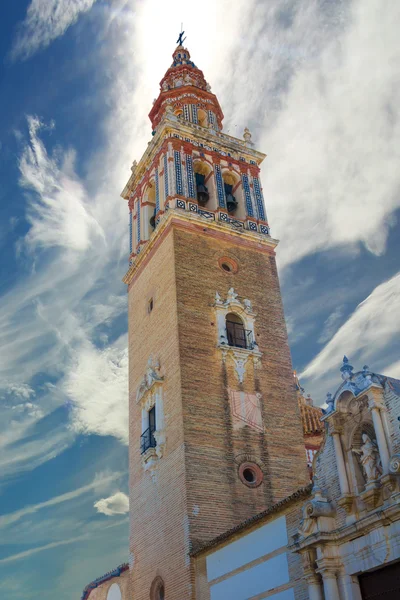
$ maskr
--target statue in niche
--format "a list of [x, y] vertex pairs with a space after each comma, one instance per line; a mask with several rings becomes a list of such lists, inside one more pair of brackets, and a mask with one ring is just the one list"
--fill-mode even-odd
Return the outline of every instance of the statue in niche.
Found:
[[362, 439], [363, 443], [360, 449], [351, 449], [355, 454], [359, 455], [361, 464], [367, 481], [367, 483], [374, 481], [382, 474], [382, 470], [380, 461], [379, 452], [376, 443], [372, 441], [368, 434], [362, 433]]

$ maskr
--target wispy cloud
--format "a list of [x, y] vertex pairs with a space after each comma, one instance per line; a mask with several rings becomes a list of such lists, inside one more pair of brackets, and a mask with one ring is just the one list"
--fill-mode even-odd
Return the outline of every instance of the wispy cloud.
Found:
[[[388, 373], [387, 368], [392, 362], [391, 358], [399, 347], [400, 320], [392, 317], [397, 314], [400, 301], [400, 272], [393, 277], [375, 288], [371, 294], [359, 305], [350, 317], [340, 328], [331, 340], [305, 368], [300, 377], [305, 383], [308, 379], [313, 386], [321, 392], [320, 401], [323, 392], [334, 391], [330, 386], [338, 387], [340, 380], [338, 376], [338, 371], [344, 352], [350, 357], [353, 365], [360, 368], [366, 363], [375, 371], [385, 370], [388, 375], [397, 375], [397, 373]], [[362, 365], [357, 365], [358, 360], [362, 360]]]
[[11, 555], [0, 560], [0, 564], [7, 563], [22, 559], [25, 559], [37, 553], [41, 552], [61, 546], [70, 544], [78, 542], [88, 538], [88, 534], [83, 534], [85, 535], [77, 536], [72, 538], [66, 539], [40, 546], [18, 553]]
[[116, 473], [104, 475], [100, 474], [96, 476], [93, 482], [87, 485], [49, 499], [43, 502], [32, 505], [25, 506], [23, 509], [4, 515], [0, 515], [0, 528], [7, 526], [18, 521], [28, 515], [34, 514], [42, 509], [58, 505], [59, 504], [73, 500], [93, 490], [98, 490], [111, 483], [117, 480], [121, 477], [121, 473], [117, 472]]
[[28, 7], [26, 16], [23, 22], [19, 25], [16, 37], [11, 53], [11, 58], [25, 60], [31, 56], [40, 49], [45, 48], [55, 39], [63, 35], [68, 28], [75, 23], [81, 14], [88, 11], [92, 6], [96, 0], [32, 0]]
[[34, 192], [29, 201], [28, 216], [31, 226], [25, 241], [31, 246], [40, 246], [46, 248], [55, 246], [84, 252], [97, 236], [99, 244], [104, 240], [104, 234], [100, 225], [90, 213], [86, 190], [74, 171], [75, 153], [71, 150], [62, 153], [58, 150], [52, 158], [48, 156], [45, 146], [37, 135], [43, 125], [37, 117], [29, 116], [28, 120], [30, 143], [26, 145], [20, 161], [21, 185], [25, 188]]
[[323, 326], [323, 329], [318, 340], [319, 343], [322, 344], [326, 343], [334, 334], [338, 330], [338, 325], [343, 315], [343, 306], [338, 306], [329, 316], [326, 320]]
[[104, 514], [108, 516], [112, 516], [122, 514], [126, 514], [129, 510], [129, 500], [128, 496], [124, 493], [119, 491], [109, 497], [98, 500], [94, 505], [98, 512]]

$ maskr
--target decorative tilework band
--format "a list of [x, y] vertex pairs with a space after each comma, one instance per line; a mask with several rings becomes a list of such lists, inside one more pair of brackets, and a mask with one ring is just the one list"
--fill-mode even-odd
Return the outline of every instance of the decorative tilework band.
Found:
[[180, 195], [183, 195], [182, 169], [181, 158], [181, 153], [178, 151], [174, 151], [174, 159], [175, 171], [176, 189], [176, 193]]
[[165, 202], [169, 194], [169, 189], [168, 170], [168, 157], [166, 153], [164, 156], [164, 184], [165, 200]]
[[198, 105], [192, 104], [192, 115], [193, 123], [198, 124], [198, 115], [197, 106]]
[[223, 182], [220, 165], [214, 165], [215, 177], [216, 185], [218, 200], [218, 204], [220, 208], [226, 208], [225, 194]]
[[130, 255], [133, 251], [133, 214], [131, 210], [129, 213], [129, 235], [130, 251]]
[[187, 154], [185, 158], [186, 162], [187, 173], [188, 195], [189, 198], [194, 198], [196, 197], [195, 190], [195, 186], [193, 168], [193, 163], [192, 156], [188, 155]]
[[213, 129], [215, 126], [215, 118], [214, 113], [210, 110], [208, 110], [208, 116], [209, 124]]
[[258, 178], [253, 178], [253, 186], [255, 194], [257, 209], [258, 214], [258, 218], [265, 221], [266, 219], [266, 215], [264, 205], [263, 197], [260, 185]]
[[247, 174], [242, 174], [242, 180], [244, 193], [245, 197], [246, 211], [247, 215], [252, 217], [254, 216], [254, 212], [252, 203], [251, 194], [248, 178]]
[[183, 111], [184, 119], [188, 121], [190, 120], [189, 113], [189, 107], [186, 103], [183, 107]]
[[136, 245], [138, 246], [140, 242], [141, 236], [141, 225], [140, 220], [141, 222], [140, 215], [140, 199], [138, 199], [136, 203], [136, 208], [137, 224], [136, 222], [137, 228], [137, 234]]
[[155, 214], [158, 215], [160, 208], [160, 204], [159, 185], [159, 179], [158, 168], [156, 168], [155, 173], [155, 199], [156, 203], [155, 210]]

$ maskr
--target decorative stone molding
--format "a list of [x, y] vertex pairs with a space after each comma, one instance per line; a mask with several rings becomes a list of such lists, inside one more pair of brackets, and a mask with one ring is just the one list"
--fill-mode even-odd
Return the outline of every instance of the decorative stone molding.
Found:
[[[230, 288], [225, 301], [221, 298], [220, 294], [216, 291], [214, 306], [216, 314], [217, 328], [217, 347], [221, 348], [222, 356], [224, 363], [229, 355], [233, 360], [239, 383], [243, 383], [249, 358], [251, 358], [255, 367], [259, 367], [262, 354], [259, 350], [256, 340], [254, 329], [254, 324], [256, 315], [253, 311], [252, 304], [249, 299], [240, 300], [234, 288]], [[237, 315], [243, 322], [244, 330], [250, 334], [250, 339], [246, 348], [233, 346], [229, 345], [226, 324], [226, 316], [231, 313]]]
[[156, 471], [158, 459], [159, 458], [157, 454], [156, 448], [149, 448], [142, 456], [142, 465], [144, 470], [149, 472], [154, 482], [156, 479]]
[[136, 397], [136, 403], [139, 403], [143, 396], [149, 392], [157, 382], [158, 383], [162, 382], [164, 378], [160, 375], [160, 366], [158, 360], [153, 359], [151, 355], [148, 360], [147, 368], [144, 376], [137, 390]]
[[389, 470], [391, 474], [396, 475], [400, 475], [400, 454], [396, 454], [391, 457], [389, 465]]
[[157, 461], [164, 455], [166, 440], [166, 435], [164, 425], [163, 394], [163, 389], [164, 378], [161, 374], [159, 361], [150, 356], [148, 360], [147, 368], [144, 376], [138, 387], [136, 395], [136, 403], [141, 405], [142, 413], [142, 434], [149, 428], [149, 411], [155, 406], [155, 417], [156, 429], [153, 434], [157, 446], [148, 448], [142, 455], [142, 465], [145, 471], [149, 471], [154, 481], [156, 474]]
[[335, 522], [334, 518], [336, 514], [334, 506], [326, 498], [322, 496], [321, 492], [316, 486], [314, 489], [314, 497], [305, 503], [302, 510], [303, 514], [303, 518], [300, 523], [299, 532], [305, 538], [317, 532], [326, 532], [333, 531], [335, 527]]

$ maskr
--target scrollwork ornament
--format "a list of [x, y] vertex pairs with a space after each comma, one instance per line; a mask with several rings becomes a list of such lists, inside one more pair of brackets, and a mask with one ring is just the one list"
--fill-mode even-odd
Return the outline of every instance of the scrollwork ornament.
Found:
[[391, 474], [393, 474], [400, 475], [400, 454], [396, 454], [391, 457], [389, 465], [389, 470]]

